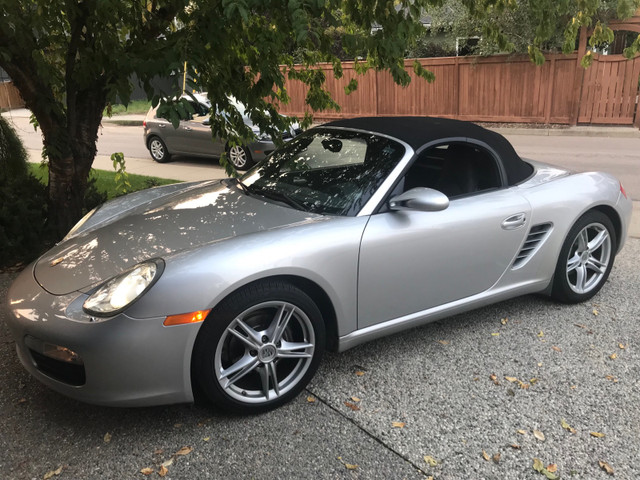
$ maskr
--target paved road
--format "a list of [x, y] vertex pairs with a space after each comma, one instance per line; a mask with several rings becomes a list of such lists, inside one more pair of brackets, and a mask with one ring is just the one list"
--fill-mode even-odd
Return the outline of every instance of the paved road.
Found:
[[[175, 457], [167, 479], [256, 478], [399, 479], [403, 478], [540, 480], [545, 478], [532, 469], [534, 458], [557, 466], [561, 477], [594, 480], [611, 478], [597, 463], [606, 461], [615, 471], [615, 478], [633, 480], [640, 478], [640, 375], [639, 276], [640, 240], [631, 239], [618, 258], [607, 286], [592, 302], [567, 307], [533, 295], [506, 302], [366, 344], [345, 353], [327, 355], [309, 388], [289, 405], [271, 413], [250, 417], [228, 416], [199, 405], [132, 409], [103, 408], [74, 402], [47, 389], [24, 372], [15, 355], [14, 346], [0, 312], [0, 433], [0, 477], [4, 479], [41, 479], [48, 472], [62, 467], [62, 473], [54, 479], [106, 479], [145, 478], [139, 470], [152, 466], [156, 471], [184, 445], [194, 449], [187, 455]], [[4, 298], [11, 275], [0, 273], [0, 298]], [[505, 377], [515, 377], [529, 388], [522, 388]], [[438, 464], [429, 466], [423, 457], [432, 456]], [[543, 433], [544, 441], [534, 437], [534, 429]], [[563, 420], [576, 431], [570, 432], [562, 427]], [[483, 451], [494, 458], [498, 461], [483, 459]], [[404, 428], [394, 427], [392, 422], [403, 422]], [[590, 432], [602, 433], [605, 437], [595, 438]], [[345, 402], [358, 406], [354, 411]], [[350, 471], [345, 464], [358, 466]]]

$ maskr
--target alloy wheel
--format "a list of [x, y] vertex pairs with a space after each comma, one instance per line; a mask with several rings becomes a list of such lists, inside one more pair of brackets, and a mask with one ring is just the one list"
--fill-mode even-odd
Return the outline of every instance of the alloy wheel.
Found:
[[566, 267], [566, 276], [569, 286], [575, 293], [582, 294], [588, 293], [599, 286], [606, 273], [611, 256], [612, 242], [607, 228], [599, 223], [591, 223], [579, 231], [569, 251]]

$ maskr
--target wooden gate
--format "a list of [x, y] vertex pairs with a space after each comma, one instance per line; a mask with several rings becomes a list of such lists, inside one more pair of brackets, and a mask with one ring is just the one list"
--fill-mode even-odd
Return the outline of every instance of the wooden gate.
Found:
[[640, 107], [638, 103], [640, 75], [640, 57], [628, 60], [621, 55], [600, 55], [595, 57], [592, 66], [585, 70], [582, 88], [578, 122], [589, 124], [608, 124], [631, 125], [640, 121]]

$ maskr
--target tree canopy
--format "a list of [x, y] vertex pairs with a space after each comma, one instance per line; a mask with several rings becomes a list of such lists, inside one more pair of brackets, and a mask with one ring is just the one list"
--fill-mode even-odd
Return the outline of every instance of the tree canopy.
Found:
[[[403, 61], [406, 48], [424, 31], [420, 19], [427, 9], [444, 6], [443, 0], [191, 0], [0, 0], [0, 65], [8, 72], [40, 127], [49, 164], [49, 219], [62, 236], [82, 214], [82, 199], [96, 150], [96, 139], [105, 106], [119, 98], [126, 103], [132, 90], [131, 79], [138, 77], [148, 95], [175, 121], [182, 106], [172, 105], [171, 97], [181, 92], [153, 91], [152, 78], [182, 71], [186, 61], [190, 76], [210, 97], [213, 112], [226, 110], [230, 116], [212, 116], [213, 135], [250, 134], [229, 100], [233, 97], [246, 105], [249, 117], [267, 133], [276, 134], [288, 121], [278, 114], [278, 105], [289, 100], [284, 84], [286, 78], [298, 79], [308, 86], [306, 102], [312, 110], [338, 107], [324, 87], [326, 78], [318, 62], [332, 62], [334, 75], [341, 76], [341, 58], [356, 58], [357, 70], [380, 69], [389, 71], [397, 83], [405, 86], [410, 80]], [[599, 16], [604, 3], [620, 18], [629, 17], [640, 4], [637, 0], [458, 0], [461, 6], [482, 25], [484, 34], [498, 45], [508, 46], [512, 41], [495, 20], [496, 16], [516, 10], [523, 1], [530, 9], [531, 29], [523, 31], [529, 54], [537, 62], [543, 60], [541, 48], [562, 26], [565, 50], [572, 50], [581, 25], [594, 28], [593, 42], [603, 41], [610, 33]], [[431, 81], [434, 77], [416, 62], [413, 67], [418, 76]], [[639, 41], [628, 54], [638, 52]], [[352, 82], [347, 89], [355, 89], [357, 82]], [[372, 24], [382, 27], [372, 32]]]

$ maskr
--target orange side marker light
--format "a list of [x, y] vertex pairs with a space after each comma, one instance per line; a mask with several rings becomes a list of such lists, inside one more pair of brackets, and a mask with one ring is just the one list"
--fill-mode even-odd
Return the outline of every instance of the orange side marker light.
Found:
[[211, 310], [201, 310], [199, 311], [175, 315], [167, 316], [163, 324], [165, 326], [170, 326], [202, 322], [206, 317]]

